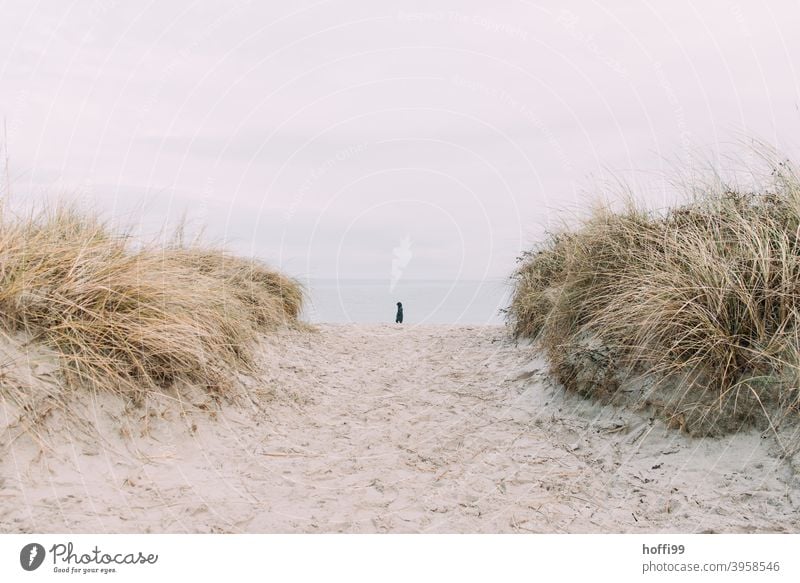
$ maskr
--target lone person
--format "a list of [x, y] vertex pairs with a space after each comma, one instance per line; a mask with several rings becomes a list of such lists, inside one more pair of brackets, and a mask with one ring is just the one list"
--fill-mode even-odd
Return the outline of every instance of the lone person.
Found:
[[403, 321], [403, 307], [401, 302], [397, 302], [397, 306], [396, 323], [402, 323]]

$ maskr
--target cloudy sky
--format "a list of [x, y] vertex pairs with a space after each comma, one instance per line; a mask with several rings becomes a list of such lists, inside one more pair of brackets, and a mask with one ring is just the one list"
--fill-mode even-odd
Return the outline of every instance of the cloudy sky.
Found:
[[743, 138], [757, 137], [794, 156], [800, 139], [800, 4], [796, 1], [555, 2], [511, 0], [503, 2], [274, 1], [96, 2], [0, 2], [0, 115], [5, 119], [13, 205], [45, 197], [70, 197], [147, 231], [188, 213], [193, 225], [205, 225], [208, 238], [266, 259], [297, 276], [390, 278], [400, 256], [406, 278], [476, 278], [506, 276], [520, 250], [529, 246], [561, 209], [578, 209], [609, 175], [624, 178], [656, 205], [670, 198], [661, 178], [702, 158], [717, 162]]

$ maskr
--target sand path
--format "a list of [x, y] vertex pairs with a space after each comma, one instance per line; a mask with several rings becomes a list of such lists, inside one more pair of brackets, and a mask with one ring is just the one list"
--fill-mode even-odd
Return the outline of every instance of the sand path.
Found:
[[593, 404], [550, 385], [532, 347], [511, 341], [502, 327], [321, 325], [316, 333], [289, 331], [265, 341], [263, 349], [267, 371], [259, 387], [272, 387], [276, 397], [256, 409], [226, 406], [212, 419], [201, 411], [178, 417], [167, 409], [151, 421], [148, 431], [120, 435], [118, 416], [102, 398], [89, 405], [105, 440], [70, 435], [45, 453], [25, 435], [10, 444], [14, 431], [7, 429], [0, 440], [4, 453], [0, 468], [0, 524], [3, 532], [731, 532], [797, 532], [800, 525], [800, 486], [788, 463], [772, 454], [772, 442], [755, 431], [719, 439], [692, 439], [634, 413]]

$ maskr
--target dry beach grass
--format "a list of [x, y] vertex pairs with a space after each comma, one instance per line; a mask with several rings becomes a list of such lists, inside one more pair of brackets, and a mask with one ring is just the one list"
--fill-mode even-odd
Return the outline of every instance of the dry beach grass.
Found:
[[[0, 219], [0, 321], [7, 335], [17, 336], [52, 350], [60, 365], [59, 370], [63, 391], [83, 390], [89, 387], [114, 393], [138, 403], [149, 393], [173, 389], [180, 383], [189, 384], [215, 395], [226, 394], [237, 371], [248, 370], [253, 363], [252, 349], [257, 333], [297, 319], [304, 296], [298, 283], [256, 261], [234, 257], [221, 250], [194, 245], [133, 245], [132, 238], [114, 231], [97, 218], [67, 206], [60, 206], [19, 218], [6, 212]], [[7, 384], [2, 393], [25, 408], [27, 395]]]
[[[800, 407], [800, 178], [787, 161], [775, 166], [769, 184], [757, 190], [746, 190], [715, 182], [696, 186], [696, 194], [690, 203], [662, 212], [649, 212], [630, 202], [621, 212], [602, 205], [577, 226], [552, 234], [544, 243], [523, 257], [515, 278], [516, 288], [510, 312], [516, 335], [538, 339], [558, 380], [566, 387], [595, 398], [613, 399], [659, 409], [671, 424], [699, 435], [718, 434], [753, 426], [775, 429], [784, 423], [797, 423]], [[646, 389], [633, 391], [625, 385], [634, 379]], [[786, 447], [797, 447], [796, 435]]]

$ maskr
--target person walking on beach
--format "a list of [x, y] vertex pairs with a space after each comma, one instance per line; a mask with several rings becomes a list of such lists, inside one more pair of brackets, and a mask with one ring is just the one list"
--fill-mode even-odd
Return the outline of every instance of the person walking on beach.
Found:
[[401, 302], [397, 302], [397, 306], [396, 323], [401, 323], [402, 325], [403, 319], [403, 307]]

